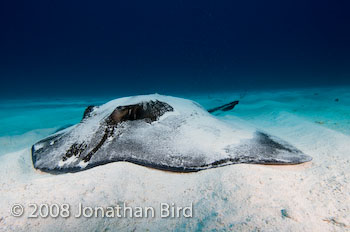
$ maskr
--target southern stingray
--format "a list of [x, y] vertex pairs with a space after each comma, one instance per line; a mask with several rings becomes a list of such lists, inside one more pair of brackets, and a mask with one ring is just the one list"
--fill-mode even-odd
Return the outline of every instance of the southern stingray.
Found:
[[[75, 172], [111, 162], [124, 161], [164, 170], [184, 172], [198, 171], [226, 165], [242, 163], [267, 164], [297, 164], [310, 161], [310, 157], [286, 142], [269, 134], [241, 125], [233, 126], [219, 120], [198, 104], [189, 100], [156, 94], [141, 96], [129, 97], [117, 99], [100, 106], [90, 106], [85, 110], [83, 118], [80, 123], [60, 131], [34, 144], [32, 148], [32, 159], [34, 167], [44, 171], [56, 173]], [[234, 102], [221, 106], [208, 111], [227, 110], [231, 109], [239, 102]]]

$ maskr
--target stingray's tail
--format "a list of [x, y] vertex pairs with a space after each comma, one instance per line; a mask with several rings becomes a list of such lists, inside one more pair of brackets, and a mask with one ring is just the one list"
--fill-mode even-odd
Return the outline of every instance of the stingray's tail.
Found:
[[213, 113], [220, 110], [223, 111], [227, 111], [232, 110], [238, 103], [239, 105], [239, 101], [237, 100], [232, 102], [231, 102], [227, 104], [225, 104], [221, 106], [213, 108], [208, 110], [209, 113]]

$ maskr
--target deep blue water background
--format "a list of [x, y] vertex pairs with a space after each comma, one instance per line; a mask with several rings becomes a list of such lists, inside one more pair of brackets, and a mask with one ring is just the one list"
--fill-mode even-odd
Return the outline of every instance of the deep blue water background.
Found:
[[79, 96], [119, 96], [158, 92], [163, 94], [230, 91], [240, 89], [308, 87], [350, 84], [350, 2], [345, 0], [310, 0], [262, 1], [258, 0], [236, 1], [229, 0], [215, 1], [202, 0], [198, 1], [179, 0], [175, 1], [85, 1], [40, 0], [36, 1], [0, 1], [0, 98], [5, 99], [36, 97]]

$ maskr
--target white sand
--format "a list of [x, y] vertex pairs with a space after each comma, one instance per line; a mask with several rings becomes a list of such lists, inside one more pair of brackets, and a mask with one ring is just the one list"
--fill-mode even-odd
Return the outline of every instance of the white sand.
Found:
[[[350, 230], [350, 137], [345, 133], [338, 132], [325, 125], [314, 122], [314, 118], [293, 112], [287, 107], [276, 107], [275, 103], [263, 101], [250, 107], [255, 114], [243, 114], [241, 110], [249, 108], [243, 104], [251, 99], [247, 96], [241, 103], [242, 107], [235, 110], [236, 114], [253, 125], [289, 142], [313, 158], [313, 162], [292, 166], [269, 166], [240, 164], [202, 171], [197, 173], [182, 174], [161, 171], [123, 162], [109, 164], [72, 174], [52, 175], [35, 171], [31, 165], [30, 149], [0, 156], [0, 231], [147, 231], [185, 230], [194, 231], [209, 231], [216, 228], [237, 231], [343, 231]], [[194, 214], [193, 218], [167, 219], [158, 217], [145, 219], [125, 218], [66, 218], [47, 218], [27, 219], [28, 209], [22, 217], [17, 218], [10, 215], [10, 206], [16, 202], [25, 206], [30, 203], [46, 203], [71, 204], [73, 209], [80, 203], [89, 206], [104, 206], [121, 204], [124, 202], [131, 206], [154, 206], [157, 210], [160, 202], [175, 203], [179, 206], [187, 206], [193, 201]], [[232, 115], [220, 116], [223, 120], [236, 122], [241, 120]], [[216, 104], [217, 96], [208, 100], [207, 105]], [[273, 104], [275, 108], [265, 110]], [[283, 217], [281, 210], [286, 213]]]

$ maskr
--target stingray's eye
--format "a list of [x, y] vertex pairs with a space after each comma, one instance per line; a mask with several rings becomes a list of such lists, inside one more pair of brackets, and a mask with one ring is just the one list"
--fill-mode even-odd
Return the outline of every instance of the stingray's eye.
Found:
[[144, 120], [148, 122], [151, 121], [155, 121], [166, 112], [170, 111], [174, 111], [172, 107], [166, 103], [158, 101], [147, 101], [149, 102], [144, 102], [137, 104], [134, 105], [120, 106], [115, 109], [110, 116], [110, 120], [111, 118], [113, 123], [118, 123], [123, 121]]
[[128, 109], [122, 108], [116, 108], [112, 113], [110, 116], [110, 117], [113, 121], [114, 123], [118, 123], [122, 121], [126, 121], [127, 119], [127, 117], [126, 117], [129, 111]]

